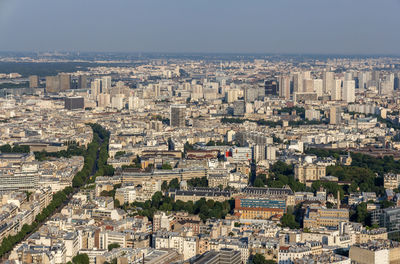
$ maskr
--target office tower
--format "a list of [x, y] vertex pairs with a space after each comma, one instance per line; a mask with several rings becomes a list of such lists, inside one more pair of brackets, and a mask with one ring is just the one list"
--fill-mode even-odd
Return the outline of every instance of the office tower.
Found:
[[334, 73], [332, 72], [323, 72], [323, 92], [325, 95], [330, 94], [332, 89], [334, 78]]
[[84, 107], [84, 98], [82, 97], [68, 97], [64, 99], [64, 105], [65, 109], [71, 110], [78, 109], [83, 109]]
[[58, 93], [60, 90], [60, 81], [59, 76], [47, 76], [46, 79], [46, 92], [49, 93]]
[[244, 90], [244, 96], [245, 102], [254, 102], [258, 97], [258, 89], [257, 89], [253, 87], [246, 87]]
[[33, 76], [29, 76], [29, 87], [32, 88], [38, 88], [39, 86], [39, 79], [37, 75], [31, 75]]
[[388, 79], [379, 82], [379, 93], [382, 95], [389, 95], [393, 94], [394, 88], [394, 79], [392, 82], [392, 80], [388, 78]]
[[225, 94], [225, 99], [227, 103], [231, 103], [235, 102], [238, 98], [239, 94], [239, 91], [235, 89], [232, 89], [228, 90]]
[[98, 95], [102, 92], [102, 80], [100, 79], [96, 79], [91, 82], [91, 94], [93, 99], [96, 99]]
[[370, 72], [363, 72], [359, 73], [359, 83], [358, 88], [359, 86], [360, 91], [364, 91], [367, 87], [368, 82], [371, 80], [371, 76]]
[[268, 145], [266, 149], [266, 159], [270, 161], [272, 161], [276, 160], [276, 147], [272, 145]]
[[395, 90], [399, 90], [400, 88], [400, 73], [397, 73], [394, 79], [394, 88]]
[[124, 107], [123, 101], [124, 97], [124, 95], [122, 94], [118, 94], [113, 97], [112, 96], [111, 103], [112, 108], [114, 108], [118, 110], [122, 110]]
[[109, 93], [111, 89], [111, 76], [103, 76], [101, 80], [102, 82], [102, 91], [100, 92], [105, 93]]
[[81, 89], [86, 89], [87, 87], [87, 75], [80, 75], [78, 81], [78, 88]]
[[97, 95], [97, 99], [98, 107], [104, 107], [102, 108], [110, 107], [111, 103], [111, 99], [110, 94], [100, 93], [102, 94]]
[[332, 106], [330, 109], [330, 124], [335, 125], [339, 125], [341, 121], [341, 111], [339, 106]]
[[303, 92], [314, 92], [314, 83], [312, 79], [303, 79]]
[[321, 79], [315, 79], [314, 78], [313, 83], [314, 92], [317, 93], [318, 97], [322, 96], [323, 94], [323, 80]]
[[253, 148], [253, 159], [257, 162], [258, 162], [262, 161], [266, 159], [266, 146], [264, 145], [254, 145]]
[[290, 77], [288, 76], [283, 76], [279, 78], [279, 96], [284, 98], [286, 99], [290, 99]]
[[267, 80], [265, 83], [265, 95], [278, 95], [278, 82], [275, 80]]
[[334, 85], [332, 86], [331, 95], [331, 100], [338, 101], [342, 100], [342, 89], [341, 85], [342, 81], [338, 79], [335, 79], [333, 82]]
[[238, 100], [233, 103], [233, 114], [236, 116], [244, 115], [245, 111], [245, 101], [241, 100]]
[[170, 110], [170, 126], [175, 127], [185, 127], [186, 115], [186, 105], [171, 105]]
[[293, 93], [302, 92], [303, 92], [303, 74], [301, 73], [295, 73], [293, 76]]
[[71, 76], [68, 74], [59, 74], [60, 86], [60, 90], [63, 91], [70, 90], [71, 88]]
[[349, 80], [345, 80], [344, 82], [343, 80], [343, 86], [342, 99], [348, 103], [355, 102], [355, 82], [354, 80], [350, 81]]

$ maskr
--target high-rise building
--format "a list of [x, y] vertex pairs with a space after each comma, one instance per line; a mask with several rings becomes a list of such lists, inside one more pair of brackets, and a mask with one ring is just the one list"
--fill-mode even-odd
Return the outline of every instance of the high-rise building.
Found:
[[245, 111], [245, 101], [241, 100], [238, 100], [233, 103], [233, 114], [236, 116], [244, 115]]
[[278, 95], [278, 82], [275, 80], [267, 80], [265, 83], [265, 95]]
[[334, 78], [334, 73], [332, 72], [323, 72], [323, 90], [324, 94], [330, 94], [332, 89]]
[[318, 97], [324, 96], [323, 95], [323, 80], [321, 79], [314, 79], [313, 82], [313, 88], [315, 89], [313, 89], [316, 94], [317, 92]]
[[295, 93], [299, 92], [303, 92], [303, 74], [301, 73], [295, 73], [293, 76], [293, 92]]
[[46, 79], [46, 92], [49, 93], [58, 93], [60, 90], [60, 83], [59, 76], [47, 76]]
[[175, 127], [185, 127], [186, 115], [186, 105], [171, 105], [170, 110], [170, 126]]
[[353, 102], [355, 102], [355, 81], [353, 80], [344, 80], [343, 83], [343, 88], [342, 99], [348, 103]]
[[102, 92], [102, 80], [100, 79], [96, 79], [91, 82], [91, 94], [93, 99], [96, 99], [98, 95]]
[[87, 75], [80, 75], [78, 81], [78, 88], [81, 89], [86, 89], [87, 87]]
[[303, 82], [303, 92], [314, 92], [314, 81], [311, 79], [304, 79]]
[[289, 99], [290, 97], [290, 77], [288, 76], [281, 76], [279, 79], [279, 96], [285, 98], [285, 99]]
[[71, 88], [71, 76], [68, 74], [60, 74], [59, 77], [60, 86], [60, 90], [63, 91], [70, 90]]
[[342, 100], [342, 90], [341, 85], [342, 81], [339, 79], [335, 79], [333, 82], [333, 84], [331, 92], [331, 100], [338, 101]]
[[330, 119], [330, 124], [335, 125], [339, 125], [341, 121], [341, 110], [339, 106], [332, 106], [330, 109], [330, 115], [329, 113]]
[[98, 107], [104, 107], [102, 108], [110, 107], [111, 103], [111, 99], [110, 94], [108, 94], [102, 93], [98, 95], [97, 98]]
[[38, 88], [39, 86], [39, 79], [37, 75], [31, 75], [33, 76], [29, 76], [29, 87], [32, 88]]
[[111, 89], [111, 76], [103, 76], [101, 80], [102, 82], [102, 91], [100, 92], [105, 93], [109, 93]]

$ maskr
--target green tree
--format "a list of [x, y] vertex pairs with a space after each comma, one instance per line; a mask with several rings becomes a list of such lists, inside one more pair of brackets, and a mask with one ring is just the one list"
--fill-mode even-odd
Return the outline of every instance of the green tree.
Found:
[[108, 248], [108, 251], [110, 251], [115, 248], [120, 248], [120, 244], [116, 243], [111, 243], [113, 244], [109, 244], [107, 248]]
[[79, 254], [74, 257], [73, 256], [72, 262], [75, 264], [89, 264], [89, 258], [87, 254]]

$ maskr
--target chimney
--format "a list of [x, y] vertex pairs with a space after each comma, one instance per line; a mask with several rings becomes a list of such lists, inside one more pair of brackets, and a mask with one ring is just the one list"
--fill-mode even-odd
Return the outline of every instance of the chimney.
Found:
[[341, 205], [340, 195], [340, 191], [338, 189], [337, 194], [337, 209], [340, 209]]

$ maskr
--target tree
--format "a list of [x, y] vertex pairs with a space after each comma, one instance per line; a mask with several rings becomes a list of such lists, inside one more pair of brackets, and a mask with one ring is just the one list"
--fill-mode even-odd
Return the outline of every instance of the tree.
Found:
[[75, 264], [89, 264], [89, 258], [87, 254], [79, 254], [74, 257], [73, 256], [72, 262]]
[[110, 251], [115, 248], [119, 248], [120, 246], [120, 244], [116, 243], [111, 243], [113, 244], [109, 244], [108, 247], [108, 251]]
[[277, 262], [270, 260], [266, 260], [264, 256], [265, 255], [259, 254], [261, 253], [257, 253], [251, 257], [251, 263], [254, 264], [273, 264]]
[[255, 180], [254, 185], [254, 187], [265, 187], [264, 183], [261, 179], [257, 177]]

